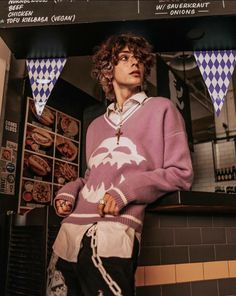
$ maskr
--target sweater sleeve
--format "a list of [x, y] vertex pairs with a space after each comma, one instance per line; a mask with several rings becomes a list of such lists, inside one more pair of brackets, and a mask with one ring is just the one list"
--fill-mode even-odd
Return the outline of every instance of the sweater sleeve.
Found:
[[85, 173], [85, 174], [84, 178], [80, 177], [75, 180], [76, 181], [72, 181], [64, 185], [58, 192], [54, 200], [54, 207], [56, 211], [56, 201], [61, 199], [66, 201], [70, 201], [72, 204], [72, 210], [70, 211], [73, 211], [74, 206], [76, 202], [78, 195], [81, 189], [82, 189], [86, 182], [89, 176], [89, 170], [87, 169]]
[[171, 103], [167, 109], [163, 117], [163, 125], [164, 135], [163, 139], [164, 143], [163, 147], [163, 166], [150, 171], [138, 172], [129, 176], [121, 183], [116, 187], [108, 191], [115, 199], [119, 209], [120, 210], [128, 204], [133, 202], [135, 203], [148, 204], [153, 202], [160, 197], [168, 192], [179, 190], [189, 190], [191, 186], [193, 178], [192, 164], [183, 119], [181, 115], [172, 103]]

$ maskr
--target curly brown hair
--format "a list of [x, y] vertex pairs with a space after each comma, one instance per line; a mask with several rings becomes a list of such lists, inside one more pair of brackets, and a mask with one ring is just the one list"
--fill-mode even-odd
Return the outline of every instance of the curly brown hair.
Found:
[[128, 46], [129, 50], [133, 52], [134, 56], [138, 58], [144, 65], [144, 82], [151, 71], [151, 68], [154, 64], [154, 56], [152, 53], [152, 47], [144, 37], [135, 35], [131, 33], [123, 33], [125, 34], [113, 35], [109, 38], [103, 43], [101, 45], [95, 53], [93, 57], [93, 64], [92, 77], [98, 80], [102, 87], [108, 100], [115, 100], [115, 96], [113, 86], [111, 82], [113, 75], [113, 66], [118, 64], [118, 55], [124, 47]]

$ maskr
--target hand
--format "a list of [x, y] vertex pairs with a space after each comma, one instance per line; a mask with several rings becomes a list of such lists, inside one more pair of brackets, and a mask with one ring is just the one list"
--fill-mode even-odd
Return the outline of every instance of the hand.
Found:
[[102, 217], [106, 214], [110, 214], [114, 216], [117, 216], [119, 213], [119, 211], [115, 200], [110, 194], [106, 193], [105, 194], [102, 200], [104, 201], [104, 204], [99, 203], [98, 208], [99, 215]]
[[62, 199], [58, 199], [60, 200], [56, 200], [56, 207], [58, 214], [63, 215], [67, 215], [71, 213], [72, 205], [73, 204], [69, 201], [64, 200]]

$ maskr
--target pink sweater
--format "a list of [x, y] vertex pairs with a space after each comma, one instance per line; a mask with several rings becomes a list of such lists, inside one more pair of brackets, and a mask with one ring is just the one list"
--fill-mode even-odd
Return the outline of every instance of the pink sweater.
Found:
[[[88, 128], [86, 143], [87, 170], [84, 178], [79, 178], [75, 181], [67, 184], [59, 191], [55, 199], [63, 199], [71, 201], [74, 207], [72, 213], [62, 221], [77, 224], [88, 224], [100, 221], [110, 221], [124, 223], [141, 233], [145, 207], [166, 193], [178, 190], [188, 190], [191, 186], [193, 177], [191, 160], [183, 121], [182, 117], [170, 100], [160, 97], [156, 98], [150, 98], [146, 100], [124, 119], [121, 129], [123, 133], [118, 144], [116, 134], [118, 126], [108, 118], [106, 114], [95, 119]], [[106, 191], [115, 198], [120, 212], [118, 216], [107, 215], [100, 217], [97, 210], [98, 203]]]

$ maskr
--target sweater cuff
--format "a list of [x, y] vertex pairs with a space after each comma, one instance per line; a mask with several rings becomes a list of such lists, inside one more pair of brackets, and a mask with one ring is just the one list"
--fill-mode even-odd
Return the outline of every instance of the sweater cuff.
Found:
[[128, 204], [128, 200], [127, 199], [123, 193], [120, 189], [116, 188], [113, 187], [113, 188], [107, 191], [107, 193], [108, 193], [115, 199], [118, 209], [120, 210]]
[[[57, 200], [61, 200], [68, 201], [72, 203], [71, 212], [72, 212], [74, 207], [75, 201], [75, 197], [71, 194], [67, 193], [63, 193], [64, 192], [57, 194], [58, 195], [54, 198], [53, 205], [55, 210], [58, 216], [65, 217], [65, 215], [61, 215], [57, 212], [56, 203]], [[66, 217], [68, 215], [67, 213]]]

